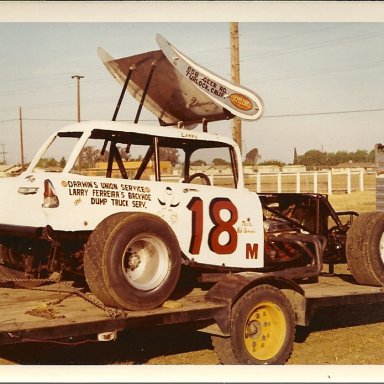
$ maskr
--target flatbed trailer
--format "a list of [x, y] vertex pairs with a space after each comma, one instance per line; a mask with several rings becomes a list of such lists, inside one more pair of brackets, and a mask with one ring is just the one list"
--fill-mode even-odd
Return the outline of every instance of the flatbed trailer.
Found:
[[[216, 283], [210, 288], [193, 288], [187, 293], [168, 301], [161, 307], [149, 310], [131, 311], [116, 310], [102, 305], [92, 294], [81, 292], [70, 284], [58, 283], [32, 289], [10, 288], [0, 288], [0, 344], [7, 344], [77, 338], [93, 336], [101, 341], [114, 340], [120, 331], [145, 328], [164, 325], [188, 323], [194, 325], [196, 330], [210, 333], [222, 339], [229, 339], [235, 325], [231, 312], [234, 301], [259, 284], [268, 284], [262, 276], [246, 277], [251, 283], [246, 286], [242, 283], [244, 279], [235, 275], [227, 278], [225, 283]], [[281, 289], [289, 298], [295, 315], [295, 325], [308, 325], [315, 311], [320, 307], [343, 306], [355, 304], [384, 303], [384, 291], [382, 287], [357, 285], [349, 274], [322, 274], [317, 282], [297, 285], [300, 291]], [[228, 295], [228, 287], [239, 286], [237, 293]]]

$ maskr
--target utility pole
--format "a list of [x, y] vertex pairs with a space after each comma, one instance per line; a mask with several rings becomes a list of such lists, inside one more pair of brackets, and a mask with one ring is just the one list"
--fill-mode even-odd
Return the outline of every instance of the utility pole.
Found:
[[[231, 73], [232, 81], [237, 84], [240, 84], [240, 71], [239, 48], [239, 41], [238, 22], [230, 22], [231, 58]], [[238, 145], [242, 154], [242, 142], [241, 125], [241, 121], [238, 117], [234, 117], [232, 124], [232, 135], [234, 140]]]
[[19, 120], [20, 138], [21, 156], [21, 166], [24, 170], [24, 153], [23, 136], [23, 132], [22, 115], [22, 111], [20, 106], [19, 108]]
[[72, 79], [77, 79], [77, 121], [79, 122], [81, 121], [80, 114], [80, 79], [84, 78], [84, 76], [78, 75], [74, 75], [73, 74]]
[[7, 144], [0, 144], [1, 147], [2, 145], [2, 151], [0, 153], [1, 154], [3, 155], [3, 164], [6, 164], [6, 160], [5, 155], [7, 152], [5, 152], [5, 145]]

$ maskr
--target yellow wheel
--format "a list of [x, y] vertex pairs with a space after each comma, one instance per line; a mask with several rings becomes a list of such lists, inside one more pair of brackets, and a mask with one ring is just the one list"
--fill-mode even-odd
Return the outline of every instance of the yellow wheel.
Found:
[[283, 364], [287, 361], [292, 350], [295, 333], [295, 326], [293, 309], [289, 301], [283, 293], [278, 289], [272, 286], [266, 285], [260, 285], [250, 290], [239, 299], [235, 304], [232, 311], [231, 343], [236, 363], [241, 364]]
[[243, 330], [244, 343], [248, 353], [258, 360], [268, 360], [274, 357], [281, 348], [284, 342], [286, 331], [286, 324], [284, 314], [278, 306], [271, 302], [261, 302], [251, 311]]

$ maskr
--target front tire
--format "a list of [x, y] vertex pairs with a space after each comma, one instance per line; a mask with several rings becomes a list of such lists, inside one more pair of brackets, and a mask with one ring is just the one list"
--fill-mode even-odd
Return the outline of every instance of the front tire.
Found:
[[172, 293], [177, 283], [180, 274], [181, 254], [177, 239], [170, 226], [158, 217], [150, 214], [136, 213], [122, 213], [111, 216], [99, 224], [90, 236], [86, 247], [84, 259], [84, 267], [87, 283], [94, 294], [106, 305], [114, 307], [135, 310], [149, 309], [160, 306]]
[[225, 360], [234, 358], [233, 364], [284, 364], [288, 359], [292, 351], [295, 332], [294, 312], [290, 303], [286, 296], [278, 289], [269, 285], [261, 285], [251, 289], [238, 300], [233, 307], [232, 312], [232, 320], [230, 342], [231, 342], [232, 352], [225, 355]]
[[346, 250], [346, 254], [348, 266], [353, 276], [359, 284], [367, 285], [380, 286], [384, 285], [384, 212], [370, 212], [360, 214], [353, 222], [347, 234]]

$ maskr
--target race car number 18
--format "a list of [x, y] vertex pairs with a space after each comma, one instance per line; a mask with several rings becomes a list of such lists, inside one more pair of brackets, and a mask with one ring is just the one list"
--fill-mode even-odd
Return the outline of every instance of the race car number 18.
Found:
[[[238, 212], [236, 206], [227, 198], [214, 198], [209, 205], [209, 215], [213, 225], [208, 235], [208, 244], [211, 251], [217, 254], [231, 254], [237, 249], [237, 232], [234, 226], [238, 219]], [[200, 252], [203, 234], [204, 221], [203, 202], [201, 198], [194, 196], [186, 207], [192, 212], [192, 233], [189, 251], [192, 254], [199, 254]], [[229, 214], [229, 218], [223, 220], [221, 213], [226, 210]]]

